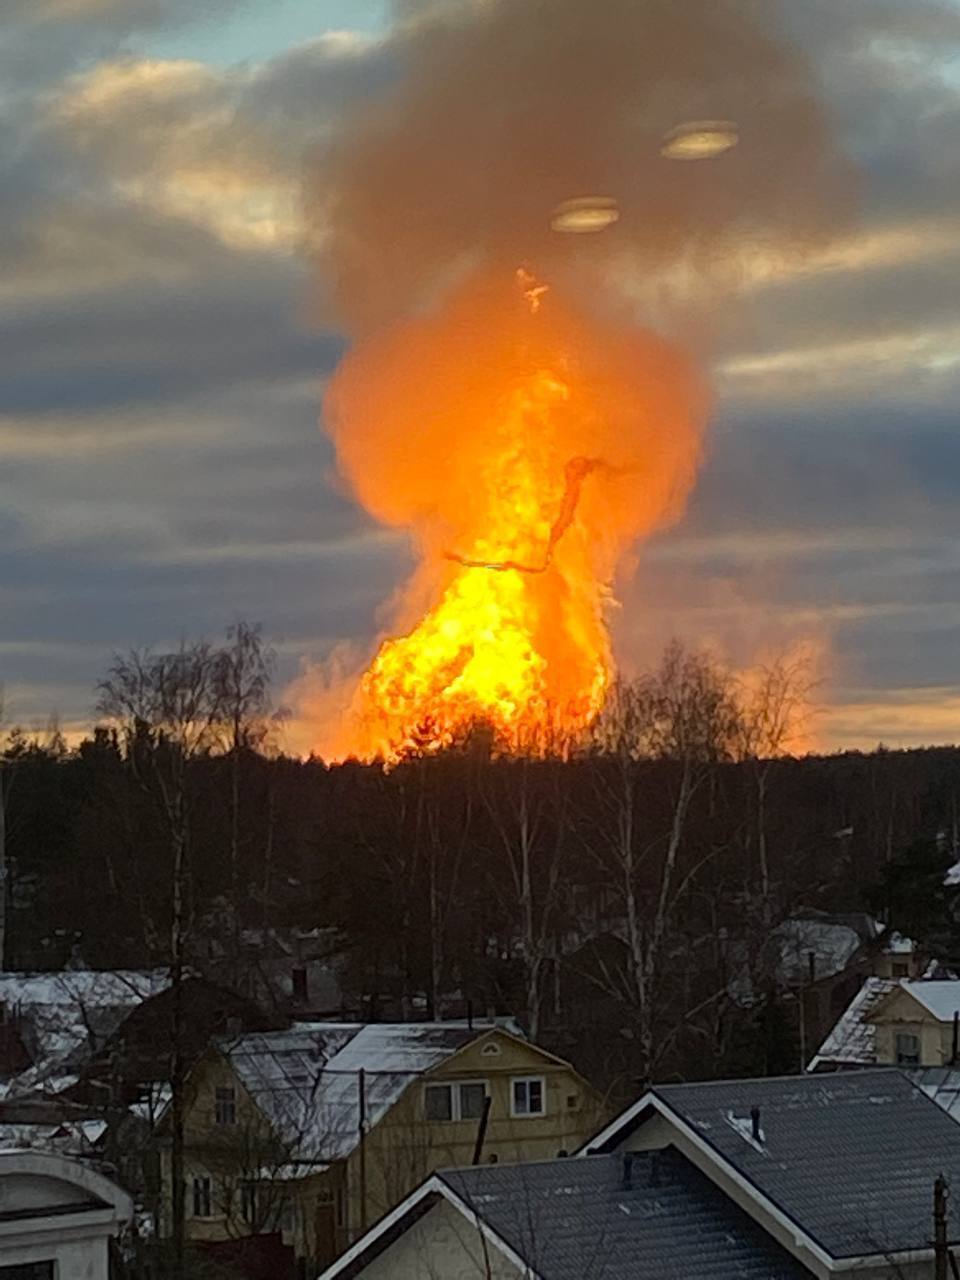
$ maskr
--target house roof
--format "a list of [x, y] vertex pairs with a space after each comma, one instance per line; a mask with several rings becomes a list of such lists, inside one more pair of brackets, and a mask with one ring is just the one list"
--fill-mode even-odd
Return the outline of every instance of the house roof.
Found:
[[33, 1059], [33, 1066], [10, 1083], [6, 1091], [19, 1092], [36, 1086], [100, 1044], [114, 1031], [130, 1010], [170, 986], [169, 970], [70, 970], [46, 973], [0, 972], [0, 1003], [9, 1009], [18, 1008], [24, 1022], [23, 1036]]
[[788, 985], [805, 984], [809, 979], [809, 956], [814, 956], [814, 977], [818, 979], [835, 975], [846, 967], [862, 945], [861, 937], [851, 925], [833, 920], [797, 917], [785, 921], [773, 931], [779, 950], [778, 977]]
[[876, 1065], [876, 1026], [867, 1018], [884, 997], [897, 987], [896, 980], [868, 977], [830, 1032], [809, 1064], [808, 1070], [815, 1071], [828, 1064], [847, 1066]]
[[811, 1275], [679, 1152], [669, 1147], [665, 1151], [638, 1153], [629, 1158], [629, 1187], [624, 1156], [599, 1156], [584, 1160], [556, 1160], [532, 1164], [498, 1165], [442, 1172], [438, 1176], [505, 1241], [544, 1280], [581, 1280], [596, 1273], [599, 1259], [604, 1280], [688, 1280], [692, 1275], [709, 1280], [795, 1280]]
[[[932, 1186], [941, 1171], [954, 1185], [960, 1185], [960, 1147], [955, 1122], [900, 1071], [888, 1068], [815, 1075], [657, 1087], [610, 1125], [590, 1147], [606, 1151], [618, 1147], [655, 1110], [671, 1119], [720, 1165], [750, 1186], [757, 1199], [776, 1211], [825, 1253], [835, 1259], [927, 1250], [931, 1238]], [[752, 1139], [751, 1110], [760, 1108], [761, 1141]], [[960, 1222], [950, 1224], [950, 1241], [960, 1240]]]
[[839, 917], [810, 912], [787, 918], [773, 928], [757, 952], [755, 941], [744, 938], [734, 941], [729, 948], [733, 974], [729, 987], [730, 996], [739, 1004], [750, 1005], [759, 997], [756, 987], [757, 964], [761, 973], [774, 977], [779, 986], [786, 988], [804, 987], [810, 982], [812, 957], [813, 978], [818, 981], [842, 973], [861, 951], [866, 939], [871, 940], [875, 937], [876, 924], [870, 917], [855, 915]]
[[497, 1028], [494, 1023], [460, 1022], [381, 1024], [316, 1023], [295, 1023], [292, 1029], [219, 1040], [216, 1047], [226, 1056], [247, 1092], [299, 1158], [329, 1161], [345, 1158], [357, 1145], [361, 1123], [360, 1070], [364, 1072], [364, 1120], [367, 1130], [378, 1123], [415, 1079], [444, 1062], [464, 1046]]
[[898, 986], [917, 1000], [933, 1017], [942, 1022], [951, 1022], [956, 1013], [960, 1013], [960, 980], [930, 980], [922, 979], [914, 981], [904, 979], [899, 981]]
[[812, 1274], [784, 1250], [769, 1235], [676, 1149], [631, 1154], [628, 1166], [623, 1156], [609, 1155], [439, 1171], [402, 1202], [325, 1271], [320, 1280], [353, 1280], [439, 1202], [448, 1201], [468, 1222], [467, 1249], [474, 1232], [484, 1235], [489, 1256], [503, 1255], [532, 1280], [586, 1280], [601, 1273], [604, 1280], [756, 1280], [805, 1280]]
[[918, 1087], [950, 1116], [955, 1120], [960, 1121], [960, 1070], [956, 1067], [928, 1067], [912, 1069], [906, 1072]]

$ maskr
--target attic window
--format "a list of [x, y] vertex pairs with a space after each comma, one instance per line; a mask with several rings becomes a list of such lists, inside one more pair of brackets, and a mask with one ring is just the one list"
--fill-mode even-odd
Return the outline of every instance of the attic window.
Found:
[[501, 1049], [499, 1045], [493, 1041], [484, 1046], [481, 1052], [481, 1056], [488, 1057], [501, 1056]]
[[229, 1086], [215, 1088], [214, 1122], [220, 1126], [231, 1126], [236, 1124], [236, 1097], [234, 1088]]

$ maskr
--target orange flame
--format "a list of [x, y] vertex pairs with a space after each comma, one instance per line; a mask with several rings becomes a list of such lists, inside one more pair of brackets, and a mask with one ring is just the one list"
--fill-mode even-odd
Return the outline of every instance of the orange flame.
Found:
[[328, 755], [395, 760], [410, 752], [439, 750], [482, 720], [502, 751], [542, 751], [577, 738], [597, 717], [613, 674], [612, 648], [606, 617], [614, 571], [634, 539], [678, 513], [694, 477], [706, 404], [703, 387], [686, 360], [655, 335], [586, 319], [523, 271], [512, 293], [500, 282], [474, 281], [438, 313], [362, 343], [344, 362], [329, 391], [326, 414], [341, 462], [359, 498], [381, 521], [411, 529], [420, 547], [421, 569], [408, 591], [405, 612], [359, 682], [349, 712]]

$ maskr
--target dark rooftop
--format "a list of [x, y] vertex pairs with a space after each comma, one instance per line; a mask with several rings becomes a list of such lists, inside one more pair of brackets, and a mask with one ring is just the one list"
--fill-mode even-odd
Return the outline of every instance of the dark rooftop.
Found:
[[[931, 1247], [933, 1183], [941, 1171], [952, 1185], [960, 1187], [960, 1126], [903, 1073], [891, 1068], [832, 1074], [656, 1087], [655, 1094], [794, 1222], [835, 1258], [924, 1249]], [[752, 1137], [751, 1110], [759, 1107], [760, 1142]], [[950, 1241], [960, 1241], [960, 1219], [950, 1215]]]
[[808, 1273], [674, 1148], [661, 1151], [630, 1156], [629, 1173], [623, 1156], [613, 1155], [514, 1165], [493, 1165], [443, 1172], [438, 1176], [545, 1280], [741, 1280], [810, 1280]]

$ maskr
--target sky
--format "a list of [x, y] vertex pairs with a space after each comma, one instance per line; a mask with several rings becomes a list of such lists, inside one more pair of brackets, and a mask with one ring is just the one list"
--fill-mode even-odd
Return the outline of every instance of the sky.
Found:
[[[307, 664], [369, 657], [388, 602], [412, 564], [403, 536], [380, 529], [346, 494], [319, 423], [324, 386], [345, 348], [344, 336], [315, 322], [301, 213], [303, 178], [332, 139], [395, 74], [395, 38], [387, 3], [362, 0], [6, 0], [0, 71], [0, 669], [6, 724], [84, 726], [93, 719], [96, 683], [117, 650], [221, 634], [236, 618], [259, 621], [279, 652], [281, 685]], [[949, 0], [794, 0], [794, 38], [810, 52], [835, 129], [860, 171], [860, 217], [839, 242], [790, 270], [755, 273], [724, 317], [709, 357], [717, 401], [700, 481], [683, 517], [640, 549], [635, 572], [617, 582], [616, 643], [625, 666], [643, 664], [671, 636], [715, 646], [739, 667], [787, 646], [810, 642], [823, 657], [818, 742], [828, 749], [960, 740], [960, 147], [960, 5]]]

